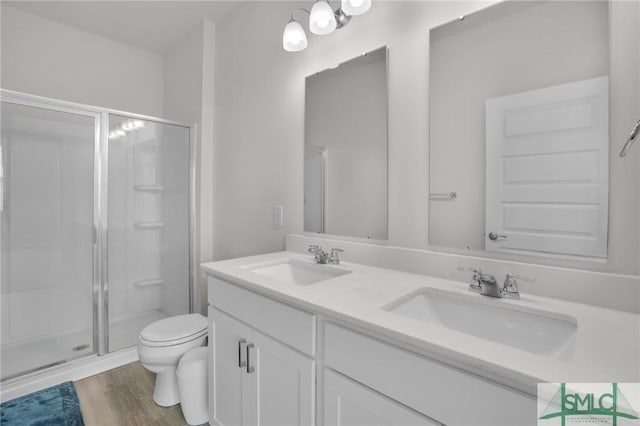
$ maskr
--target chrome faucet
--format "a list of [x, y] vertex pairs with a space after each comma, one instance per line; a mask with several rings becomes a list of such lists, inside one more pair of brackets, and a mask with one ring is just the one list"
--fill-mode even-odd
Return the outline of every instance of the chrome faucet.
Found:
[[314, 255], [314, 257], [315, 263], [322, 264], [326, 264], [328, 260], [329, 256], [329, 253], [328, 253], [323, 250], [321, 246], [317, 245], [310, 245], [308, 248], [308, 252]]
[[482, 295], [499, 298], [503, 298], [520, 299], [520, 294], [518, 288], [517, 279], [530, 282], [535, 280], [535, 278], [510, 273], [506, 274], [505, 280], [502, 289], [498, 284], [496, 278], [492, 275], [483, 273], [479, 268], [473, 267], [461, 267], [457, 270], [467, 270], [473, 272], [473, 274], [469, 288], [470, 291], [478, 292]]
[[331, 251], [328, 261], [329, 264], [338, 265], [340, 264], [339, 253], [341, 253], [345, 251], [342, 249], [336, 248], [332, 248]]
[[308, 252], [314, 254], [314, 261], [319, 264], [333, 264], [335, 265], [340, 264], [339, 253], [343, 252], [344, 250], [336, 248], [331, 249], [330, 254], [324, 251], [321, 246], [317, 245], [310, 245], [308, 248]]
[[502, 297], [502, 293], [496, 279], [493, 275], [487, 274], [481, 274], [480, 279], [480, 294], [487, 296], [500, 298]]

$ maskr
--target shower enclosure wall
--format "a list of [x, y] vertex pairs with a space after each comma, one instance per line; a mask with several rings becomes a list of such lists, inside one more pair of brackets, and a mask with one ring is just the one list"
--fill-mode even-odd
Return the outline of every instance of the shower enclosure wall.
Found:
[[193, 250], [193, 130], [188, 126], [164, 120], [9, 92], [2, 90], [0, 165], [1, 332], [0, 365], [2, 381], [85, 357], [102, 355], [135, 345], [140, 331], [148, 324], [164, 317], [190, 312], [192, 308]]

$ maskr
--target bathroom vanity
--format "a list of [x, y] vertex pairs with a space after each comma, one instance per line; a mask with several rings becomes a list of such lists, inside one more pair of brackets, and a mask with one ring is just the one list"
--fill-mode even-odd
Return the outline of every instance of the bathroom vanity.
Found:
[[640, 352], [634, 339], [618, 341], [615, 336], [637, 336], [640, 331], [639, 315], [522, 294], [521, 300], [494, 299], [470, 292], [466, 283], [350, 263], [338, 265], [316, 265], [311, 257], [287, 251], [205, 264], [201, 267], [208, 277], [210, 358], [210, 415], [212, 424], [229, 425], [279, 424], [283, 425], [392, 424], [415, 425], [536, 425], [536, 386], [538, 382], [640, 382]]

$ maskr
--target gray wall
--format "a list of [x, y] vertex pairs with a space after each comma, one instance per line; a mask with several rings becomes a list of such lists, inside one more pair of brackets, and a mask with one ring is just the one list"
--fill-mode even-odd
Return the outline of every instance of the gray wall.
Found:
[[[164, 54], [164, 118], [195, 124], [196, 148], [199, 158], [196, 163], [198, 208], [197, 212], [196, 259], [197, 265], [213, 260], [213, 170], [211, 166], [213, 162], [213, 102], [215, 34], [215, 26], [210, 22], [204, 21], [175, 46]], [[195, 302], [196, 308], [206, 314], [206, 280], [198, 273], [196, 277], [196, 293]]]
[[163, 111], [163, 69], [161, 56], [43, 18], [6, 5], [2, 5], [1, 30], [1, 43], [2, 59], [0, 84], [2, 88], [42, 96], [161, 117]]
[[[285, 233], [300, 233], [303, 229], [303, 160], [305, 84], [306, 76], [382, 46], [389, 46], [389, 244], [417, 248], [426, 247], [428, 218], [427, 203], [428, 180], [427, 125], [428, 37], [430, 28], [482, 7], [491, 2], [375, 2], [367, 14], [354, 18], [349, 25], [327, 36], [308, 35], [309, 47], [301, 53], [284, 52], [281, 45], [282, 32], [292, 10], [297, 7], [309, 7], [307, 2], [246, 2], [226, 21], [216, 26], [216, 99], [214, 206], [214, 252], [217, 259], [282, 250]], [[271, 205], [284, 205], [284, 230], [274, 230], [272, 224]]]
[[[386, 244], [412, 248], [426, 248], [428, 239], [429, 138], [428, 127], [429, 30], [486, 6], [492, 2], [380, 2], [365, 15], [354, 18], [348, 26], [328, 36], [309, 35], [309, 47], [301, 53], [286, 53], [281, 46], [282, 31], [292, 9], [309, 5], [302, 2], [246, 2], [226, 21], [216, 27], [216, 103], [214, 204], [214, 252], [217, 259], [281, 250], [284, 246], [283, 233], [302, 233], [303, 227], [304, 78], [308, 75], [384, 45], [389, 46], [389, 240]], [[630, 93], [630, 80], [636, 81], [639, 70], [637, 59], [629, 61], [628, 56], [637, 56], [637, 2], [615, 2], [611, 20], [624, 28], [612, 43], [618, 43], [619, 51], [612, 49], [610, 61], [626, 65], [611, 72], [611, 79], [619, 82], [612, 85], [611, 126], [612, 149], [617, 149], [637, 118], [638, 92]], [[573, 267], [638, 274], [638, 209], [640, 193], [636, 185], [625, 188], [611, 188], [611, 206], [618, 209], [610, 218], [610, 232], [630, 235], [625, 246], [611, 253], [612, 262], [604, 264], [572, 263]], [[625, 162], [612, 158], [612, 180], [639, 182], [637, 157]], [[271, 205], [284, 204], [284, 230], [275, 230], [272, 225]]]

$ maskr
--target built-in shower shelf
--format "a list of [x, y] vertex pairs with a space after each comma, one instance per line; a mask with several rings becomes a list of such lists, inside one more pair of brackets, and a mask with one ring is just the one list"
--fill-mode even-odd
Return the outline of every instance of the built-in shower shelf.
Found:
[[134, 285], [141, 288], [155, 286], [159, 286], [164, 284], [164, 280], [162, 279], [157, 278], [153, 278], [151, 279], [142, 279], [134, 281]]
[[163, 222], [135, 222], [134, 224], [135, 228], [140, 229], [158, 229], [163, 228], [164, 225]]
[[141, 185], [134, 185], [134, 190], [144, 192], [160, 192], [164, 190], [164, 186], [160, 185], [139, 184]]

